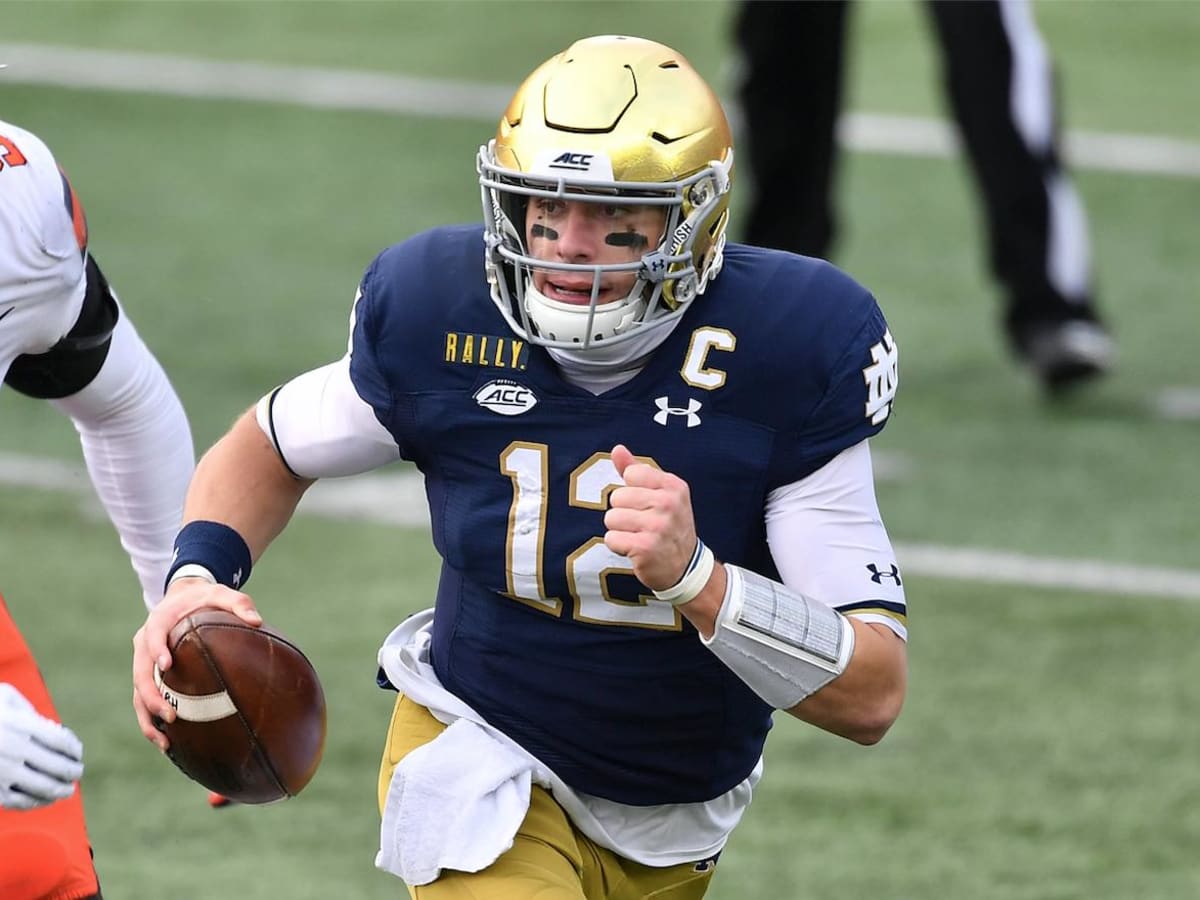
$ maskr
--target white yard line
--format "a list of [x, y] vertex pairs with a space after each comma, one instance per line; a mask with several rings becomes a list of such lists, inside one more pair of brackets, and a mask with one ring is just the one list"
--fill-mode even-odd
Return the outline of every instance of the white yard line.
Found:
[[1097, 560], [1042, 557], [977, 548], [899, 543], [894, 548], [906, 574], [988, 583], [1074, 590], [1096, 593], [1200, 600], [1200, 571], [1117, 564]]
[[1200, 387], [1171, 387], [1163, 388], [1151, 397], [1151, 405], [1154, 412], [1161, 418], [1169, 420], [1195, 421], [1200, 420]]
[[[159, 54], [101, 51], [59, 46], [0, 42], [0, 61], [9, 67], [0, 73], [0, 85], [22, 83], [75, 88], [295, 104], [312, 107], [492, 121], [507, 104], [514, 86], [454, 81], [347, 70], [220, 61]], [[1200, 142], [1162, 136], [1073, 131], [1066, 134], [1066, 154], [1080, 168], [1200, 178]], [[874, 113], [854, 113], [844, 116], [839, 131], [842, 144], [855, 151], [943, 158], [958, 154], [957, 137], [945, 121]]]
[[[907, 575], [955, 579], [969, 582], [1005, 584], [1192, 601], [1200, 601], [1200, 571], [1116, 564], [1099, 560], [1040, 557], [978, 548], [898, 543], [895, 549]], [[338, 520], [366, 521], [378, 524], [429, 530], [429, 519], [421, 477], [410, 470], [319, 481], [302, 500], [298, 513]], [[83, 467], [45, 459], [0, 453], [0, 484], [71, 493], [86, 498], [89, 506], [100, 509]]]

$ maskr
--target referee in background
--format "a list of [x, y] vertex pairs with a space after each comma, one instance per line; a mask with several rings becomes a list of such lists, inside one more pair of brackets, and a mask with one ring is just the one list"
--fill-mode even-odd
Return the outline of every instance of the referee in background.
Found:
[[[1055, 394], [1110, 370], [1115, 347], [1096, 309], [1086, 215], [1061, 157], [1054, 67], [1026, 0], [930, 0], [927, 4], [941, 53], [943, 82], [986, 211], [991, 269], [1006, 294], [1003, 324], [1012, 352], [1034, 372], [1048, 392]], [[835, 132], [841, 104], [848, 2], [743, 0], [735, 16], [735, 41], [741, 58], [738, 90], [753, 190], [742, 235], [747, 242], [827, 258], [837, 231], [831, 194], [836, 167]]]

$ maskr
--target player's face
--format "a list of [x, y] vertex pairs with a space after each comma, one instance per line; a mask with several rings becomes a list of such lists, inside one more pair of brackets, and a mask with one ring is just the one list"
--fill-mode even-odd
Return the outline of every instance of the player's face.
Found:
[[[635, 262], [660, 242], [667, 215], [662, 207], [639, 205], [624, 205], [542, 198], [533, 198], [528, 205], [526, 224], [526, 239], [530, 255], [538, 259], [561, 263], [596, 265]], [[591, 273], [533, 269], [534, 287], [550, 300], [586, 306], [592, 298], [593, 281]], [[636, 271], [602, 274], [597, 300], [600, 305], [624, 299], [629, 293], [637, 277]]]

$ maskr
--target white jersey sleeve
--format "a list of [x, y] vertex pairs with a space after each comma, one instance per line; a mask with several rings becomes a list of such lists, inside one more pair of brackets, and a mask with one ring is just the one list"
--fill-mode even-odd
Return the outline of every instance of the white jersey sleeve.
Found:
[[854, 618], [886, 625], [902, 638], [907, 638], [905, 597], [900, 571], [876, 501], [868, 440], [846, 449], [808, 477], [769, 493], [765, 518], [769, 547], [783, 583], [797, 592], [816, 599]]
[[297, 376], [260, 400], [256, 411], [258, 424], [274, 445], [285, 465], [296, 475], [303, 478], [333, 477], [360, 474], [400, 459], [399, 449], [393, 437], [379, 421], [370, 405], [359, 396], [351, 381], [348, 355], [336, 362]]
[[174, 537], [180, 527], [186, 490], [194, 470], [195, 452], [189, 424], [180, 400], [158, 360], [151, 354], [122, 308], [103, 367], [87, 386], [71, 396], [49, 402], [71, 418], [79, 437], [89, 475], [139, 579], [147, 608], [152, 608], [162, 597], [166, 574], [171, 562]]
[[49, 148], [32, 133], [0, 120], [0, 376], [7, 372], [14, 358], [25, 353], [44, 353], [66, 335], [78, 318], [86, 289], [85, 256], [87, 238], [82, 209]]

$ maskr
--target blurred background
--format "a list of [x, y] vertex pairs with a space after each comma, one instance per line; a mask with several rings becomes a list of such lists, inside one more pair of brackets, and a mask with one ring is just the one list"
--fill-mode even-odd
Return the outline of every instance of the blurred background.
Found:
[[[1037, 1], [1033, 12], [1060, 69], [1068, 158], [1088, 212], [1101, 300], [1120, 348], [1116, 373], [1063, 403], [1047, 404], [1032, 378], [1009, 359], [997, 325], [999, 296], [987, 273], [982, 223], [964, 163], [948, 133], [927, 14], [914, 0], [861, 0], [851, 24], [837, 262], [877, 294], [901, 348], [901, 391], [891, 425], [876, 442], [881, 507], [905, 569], [910, 612], [911, 683], [907, 710], [881, 746], [863, 749], [781, 717], [768, 744], [766, 779], [720, 863], [710, 898], [1194, 898], [1200, 895], [1200, 715], [1198, 504], [1200, 500], [1200, 116], [1200, 2]], [[378, 250], [427, 226], [481, 217], [473, 163], [517, 82], [538, 63], [582, 35], [630, 32], [675, 46], [733, 103], [732, 5], [724, 2], [9, 2], [0, 11], [0, 115], [44, 137], [74, 182], [89, 215], [93, 252], [184, 399], [200, 452], [265, 391], [297, 372], [341, 356], [356, 281]], [[402, 464], [364, 483], [322, 484], [261, 564], [250, 587], [267, 619], [308, 650], [326, 683], [331, 727], [323, 767], [302, 796], [277, 806], [210, 811], [200, 790], [145, 744], [129, 707], [129, 639], [144, 616], [134, 575], [88, 484], [71, 425], [46, 404], [0, 392], [0, 589], [38, 657], [63, 717], [86, 742], [85, 800], [105, 897], [403, 897], [401, 885], [376, 870], [375, 774], [392, 697], [373, 687], [376, 647], [398, 620], [430, 603], [437, 570], [419, 487]]]

